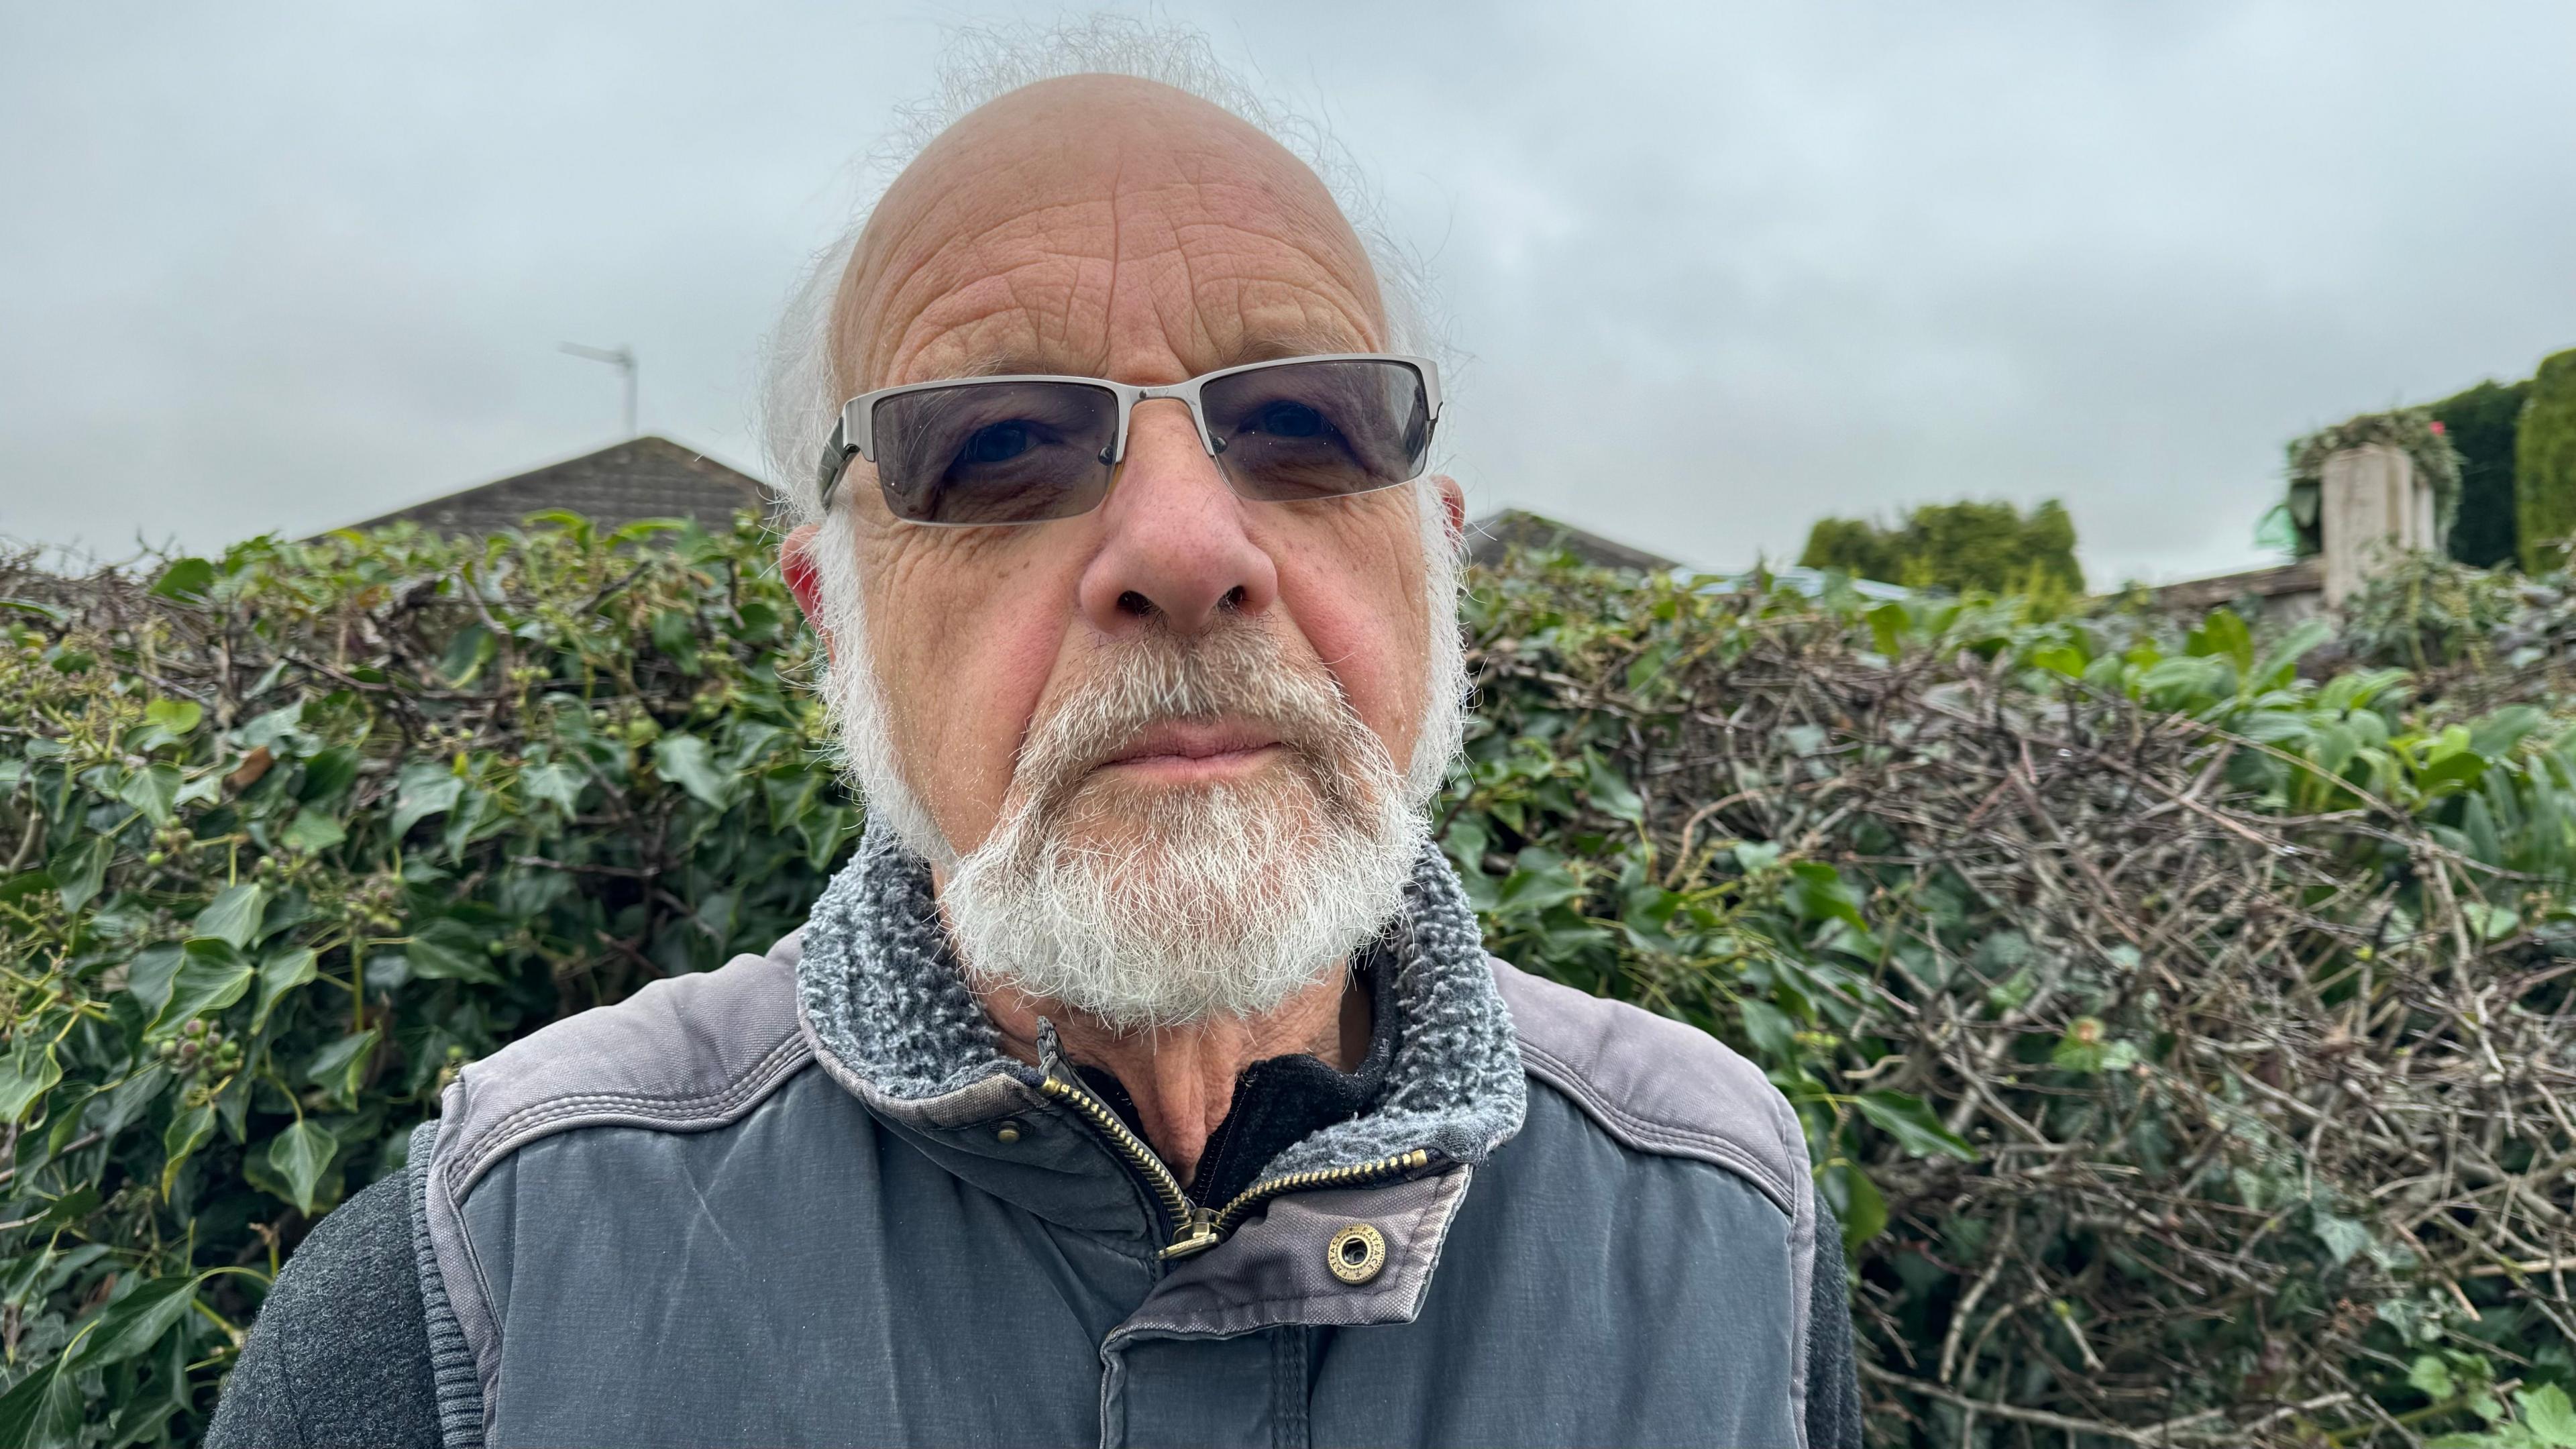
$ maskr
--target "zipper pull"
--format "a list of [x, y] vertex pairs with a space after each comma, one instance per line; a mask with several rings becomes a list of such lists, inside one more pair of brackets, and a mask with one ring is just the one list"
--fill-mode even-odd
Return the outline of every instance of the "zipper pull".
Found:
[[1059, 1038], [1050, 1020], [1042, 1016], [1037, 1019], [1037, 1046], [1042, 1077], [1058, 1081], [1068, 1086], [1079, 1086], [1079, 1079], [1063, 1058]]
[[1169, 1261], [1189, 1257], [1217, 1246], [1222, 1238], [1215, 1225], [1216, 1213], [1207, 1207], [1193, 1205], [1186, 1223], [1181, 1224], [1173, 1242], [1158, 1254], [1162, 1260]]

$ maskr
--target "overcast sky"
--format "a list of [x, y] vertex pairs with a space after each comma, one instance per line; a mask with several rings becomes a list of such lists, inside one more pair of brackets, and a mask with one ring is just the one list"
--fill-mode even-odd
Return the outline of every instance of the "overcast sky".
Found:
[[[1794, 558], [1813, 519], [1970, 495], [2068, 502], [2093, 580], [2167, 579], [2259, 562], [2252, 526], [2277, 495], [2281, 443], [2321, 423], [2528, 371], [2576, 331], [2576, 5], [2299, 3], [1671, 4], [1173, 3], [1160, 13], [1200, 25], [1268, 90], [1328, 123], [1377, 176], [1394, 230], [1433, 261], [1454, 359], [1445, 443], [1476, 510], [1522, 505], [1713, 568]], [[759, 345], [802, 262], [847, 219], [859, 157], [928, 84], [952, 4], [204, 4], [0, 1], [0, 535], [122, 555], [140, 538], [206, 549], [258, 531], [310, 532], [608, 443], [620, 429], [615, 373], [557, 352], [564, 340], [639, 349], [643, 426], [752, 469]], [[989, 19], [1059, 14], [1053, 5], [976, 10]]]

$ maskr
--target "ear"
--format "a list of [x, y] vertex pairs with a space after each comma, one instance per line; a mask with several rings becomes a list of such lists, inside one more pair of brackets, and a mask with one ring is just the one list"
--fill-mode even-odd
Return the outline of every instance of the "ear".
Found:
[[1450, 475], [1440, 474], [1432, 479], [1437, 491], [1451, 544], [1454, 548], [1462, 542], [1467, 524], [1467, 508], [1461, 485]]
[[791, 530], [782, 541], [779, 552], [782, 574], [799, 607], [825, 644], [828, 654], [836, 653], [835, 645], [824, 623], [818, 567], [812, 553], [818, 533], [817, 524], [806, 523]]

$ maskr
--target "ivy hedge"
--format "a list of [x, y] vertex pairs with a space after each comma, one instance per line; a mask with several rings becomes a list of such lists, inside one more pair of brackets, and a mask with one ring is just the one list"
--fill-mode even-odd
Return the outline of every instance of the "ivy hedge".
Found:
[[2514, 470], [2519, 546], [2525, 571], [2537, 573], [2567, 564], [2567, 541], [2576, 534], [2576, 349], [2545, 358], [2529, 385], [2530, 391], [2518, 421]]
[[2443, 425], [2459, 457], [2462, 493], [2459, 514], [2446, 542], [2450, 558], [2481, 568], [2496, 568], [2518, 560], [2514, 471], [2518, 419], [2532, 387], [2529, 379], [2502, 385], [2489, 379], [2430, 406], [2428, 411]]
[[[2576, 929], [2576, 743], [2551, 695], [2472, 707], [2395, 668], [2301, 677], [2323, 633], [2260, 640], [2223, 610], [2184, 635], [2010, 600], [1891, 603], [1606, 574], [1549, 558], [1475, 574], [1468, 608], [1481, 705], [1438, 821], [1497, 951], [1529, 967], [1705, 1027], [1752, 1055], [1796, 1102], [1851, 1249], [1875, 1444], [2576, 1444], [2569, 1042]], [[0, 562], [0, 1445], [162, 1443], [196, 1436], [268, 1282], [316, 1217], [386, 1171], [458, 1066], [549, 1020], [768, 943], [795, 925], [853, 840], [859, 815], [824, 763], [821, 712], [796, 683], [812, 652], [757, 526], [597, 528], [558, 514], [493, 539], [451, 543], [397, 529], [72, 580]]]

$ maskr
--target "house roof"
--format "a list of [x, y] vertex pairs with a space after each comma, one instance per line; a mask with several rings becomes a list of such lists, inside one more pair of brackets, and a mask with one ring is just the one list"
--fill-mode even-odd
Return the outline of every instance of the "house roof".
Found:
[[1563, 550], [1584, 563], [1598, 567], [1666, 572], [1684, 567], [1679, 562], [1617, 542], [1546, 517], [1518, 509], [1504, 509], [1468, 524], [1470, 561], [1487, 566], [1500, 563], [1515, 546], [1527, 552]]
[[665, 438], [647, 434], [574, 458], [438, 497], [347, 526], [360, 531], [407, 520], [447, 536], [487, 534], [521, 525], [528, 515], [561, 508], [613, 527], [645, 518], [694, 518], [710, 529], [728, 528], [737, 509], [766, 512], [771, 494], [760, 481]]
[[2286, 564], [2169, 584], [2150, 590], [2157, 606], [2179, 610], [2204, 610], [2250, 597], [2265, 600], [2311, 593], [2322, 594], [2324, 577], [2322, 558], [2313, 556]]

